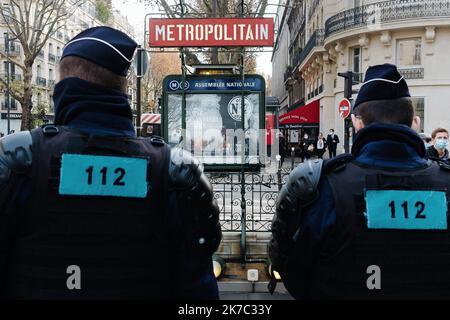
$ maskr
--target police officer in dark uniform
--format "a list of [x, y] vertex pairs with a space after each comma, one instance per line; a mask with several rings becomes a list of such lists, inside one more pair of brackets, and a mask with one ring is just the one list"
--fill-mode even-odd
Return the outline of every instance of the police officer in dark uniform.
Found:
[[124, 298], [175, 299], [218, 299], [218, 288], [212, 269], [212, 255], [221, 241], [221, 231], [218, 219], [219, 212], [210, 184], [202, 171], [202, 166], [189, 155], [177, 149], [170, 149], [161, 138], [137, 138], [132, 122], [132, 114], [126, 91], [126, 78], [137, 44], [124, 33], [108, 27], [95, 27], [82, 32], [66, 44], [60, 63], [60, 79], [54, 90], [55, 112], [55, 124], [5, 137], [0, 140], [0, 294], [6, 298], [47, 299], [120, 299]]
[[332, 299], [446, 298], [450, 298], [450, 242], [447, 213], [450, 188], [450, 172], [446, 165], [427, 160], [423, 142], [414, 129], [419, 128], [420, 119], [414, 115], [407, 84], [394, 65], [385, 64], [369, 68], [355, 104], [352, 116], [353, 125], [357, 133], [352, 149], [352, 154], [341, 155], [334, 159], [310, 161], [297, 167], [291, 174], [289, 180], [280, 192], [277, 204], [277, 212], [272, 225], [273, 238], [270, 247], [270, 254], [274, 269], [279, 271], [289, 292], [297, 299]]

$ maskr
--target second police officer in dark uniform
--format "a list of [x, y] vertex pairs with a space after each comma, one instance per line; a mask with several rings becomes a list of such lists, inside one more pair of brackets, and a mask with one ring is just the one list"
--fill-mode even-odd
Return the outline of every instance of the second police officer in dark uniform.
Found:
[[353, 145], [351, 155], [341, 155], [334, 159], [323, 162], [319, 160], [302, 164], [291, 173], [289, 180], [280, 193], [277, 205], [277, 213], [272, 224], [273, 236], [270, 248], [270, 254], [275, 270], [279, 271], [289, 292], [297, 299], [326, 298], [450, 298], [450, 243], [447, 214], [447, 201], [450, 190], [450, 172], [447, 166], [426, 160], [424, 144], [413, 128], [419, 128], [420, 119], [414, 116], [407, 84], [394, 65], [385, 64], [369, 68], [354, 107], [352, 119], [357, 135]]
[[211, 255], [217, 248], [221, 239], [217, 205], [213, 197], [211, 186], [202, 171], [202, 166], [189, 155], [175, 149], [171, 149], [161, 140], [136, 138], [132, 120], [132, 114], [126, 91], [126, 78], [137, 44], [124, 33], [108, 27], [96, 27], [81, 32], [65, 46], [60, 64], [60, 79], [54, 89], [55, 125], [10, 135], [0, 140], [0, 294], [5, 298], [48, 299], [119, 299], [123, 298], [182, 299], [218, 299], [217, 284], [212, 271]]

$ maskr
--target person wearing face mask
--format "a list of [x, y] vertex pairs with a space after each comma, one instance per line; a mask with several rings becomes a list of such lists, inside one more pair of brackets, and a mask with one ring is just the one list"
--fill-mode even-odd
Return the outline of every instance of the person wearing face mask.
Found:
[[313, 148], [313, 143], [308, 134], [306, 133], [305, 133], [301, 142], [301, 154], [302, 162], [303, 162], [311, 157], [313, 149], [311, 151], [311, 148]]
[[438, 161], [442, 161], [449, 162], [449, 151], [447, 150], [449, 137], [449, 134], [447, 130], [443, 128], [436, 128], [432, 133], [432, 138], [431, 145], [427, 149], [427, 157], [432, 160]]
[[332, 158], [336, 156], [337, 144], [339, 144], [339, 137], [334, 133], [334, 129], [330, 129], [330, 131], [327, 137], [327, 140], [326, 140], [329, 152], [329, 157]]

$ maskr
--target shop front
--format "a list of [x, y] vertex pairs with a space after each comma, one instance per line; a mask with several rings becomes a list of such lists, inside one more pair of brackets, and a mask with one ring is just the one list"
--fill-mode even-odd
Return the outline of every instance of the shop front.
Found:
[[307, 134], [310, 141], [314, 142], [317, 138], [319, 134], [320, 110], [320, 100], [316, 100], [308, 104], [297, 108], [279, 117], [279, 127], [282, 131], [285, 137], [287, 150], [291, 150], [291, 148], [295, 148], [297, 155], [299, 155], [301, 142], [305, 134]]

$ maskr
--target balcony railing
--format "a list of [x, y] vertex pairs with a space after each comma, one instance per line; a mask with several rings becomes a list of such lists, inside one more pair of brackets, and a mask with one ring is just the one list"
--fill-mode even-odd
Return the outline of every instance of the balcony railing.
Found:
[[292, 67], [290, 66], [289, 65], [286, 69], [285, 73], [284, 74], [284, 82], [286, 82], [291, 76], [292, 78]]
[[365, 26], [370, 27], [374, 27], [382, 23], [424, 18], [437, 17], [450, 17], [450, 0], [390, 0], [366, 5], [347, 10], [333, 16], [326, 21], [325, 28], [325, 36], [328, 37], [335, 33], [351, 29]]
[[[6, 99], [1, 102], [1, 106], [3, 110], [7, 110], [8, 108], [8, 104], [7, 99]], [[10, 110], [15, 110], [17, 109], [17, 105], [16, 100], [11, 100]]]
[[353, 73], [353, 84], [356, 85], [364, 82], [364, 73]]
[[424, 68], [400, 68], [399, 71], [402, 76], [406, 79], [424, 79]]
[[42, 86], [46, 86], [46, 84], [47, 82], [45, 78], [41, 77], [36, 77], [36, 84]]
[[[20, 74], [10, 74], [10, 81], [21, 81], [22, 79], [22, 75]], [[6, 80], [7, 80], [7, 76], [6, 71], [5, 73], [1, 73], [1, 77]]]
[[300, 53], [298, 57], [298, 64], [301, 64], [304, 60], [311, 52], [315, 47], [323, 46], [324, 42], [324, 30], [322, 29], [317, 29], [313, 34], [309, 40], [305, 47]]
[[295, 41], [296, 38], [297, 40], [297, 36], [301, 30], [305, 27], [305, 20], [303, 17], [300, 20], [296, 20], [290, 27], [290, 29], [291, 39]]
[[48, 56], [49, 61], [52, 62], [56, 62], [56, 56], [53, 54], [49, 53]]
[[7, 53], [5, 44], [0, 45], [0, 49], [3, 53], [7, 54], [11, 57], [15, 57], [20, 56], [21, 50], [20, 51], [21, 47], [20, 48], [19, 44], [13, 44], [11, 43], [8, 49], [9, 49]]
[[55, 84], [55, 80], [48, 80], [48, 86], [50, 87], [54, 85]]

